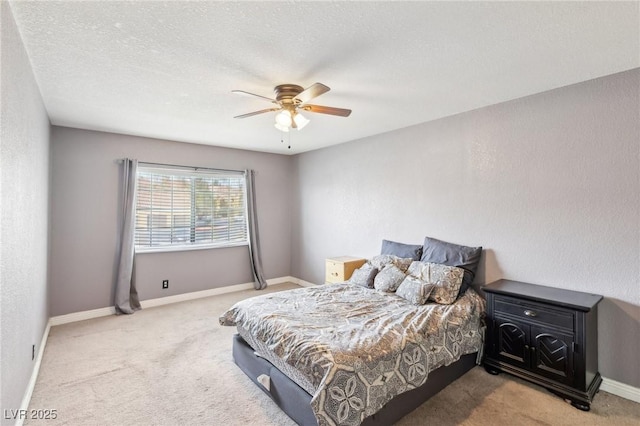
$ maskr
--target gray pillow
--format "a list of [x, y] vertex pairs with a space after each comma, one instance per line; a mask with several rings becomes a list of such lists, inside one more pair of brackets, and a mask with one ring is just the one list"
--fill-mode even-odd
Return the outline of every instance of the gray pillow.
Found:
[[387, 240], [383, 240], [380, 255], [394, 255], [401, 258], [410, 258], [413, 260], [420, 260], [422, 254], [423, 246], [421, 245], [415, 245], [405, 244], [397, 242]]
[[367, 263], [360, 268], [355, 270], [352, 275], [348, 281], [349, 283], [369, 288], [374, 288], [374, 279], [378, 272], [378, 269], [374, 267]]
[[421, 261], [441, 264], [458, 267], [464, 269], [464, 275], [460, 291], [462, 294], [472, 284], [478, 267], [482, 251], [482, 247], [469, 247], [455, 244], [428, 237], [425, 237]]

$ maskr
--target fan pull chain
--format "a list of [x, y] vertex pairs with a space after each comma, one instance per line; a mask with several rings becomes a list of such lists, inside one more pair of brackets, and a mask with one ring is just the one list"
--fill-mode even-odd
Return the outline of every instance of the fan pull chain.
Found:
[[[291, 149], [291, 132], [288, 132], [288, 149]], [[281, 143], [284, 143], [284, 136], [285, 132], [280, 131], [281, 139]]]

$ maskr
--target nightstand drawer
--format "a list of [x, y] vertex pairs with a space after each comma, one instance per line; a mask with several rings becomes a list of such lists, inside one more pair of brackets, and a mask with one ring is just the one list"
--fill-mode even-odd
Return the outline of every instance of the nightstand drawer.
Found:
[[325, 280], [329, 282], [338, 281], [344, 281], [344, 264], [327, 260], [326, 265], [326, 275]]
[[567, 311], [551, 308], [547, 305], [500, 296], [495, 296], [495, 313], [499, 315], [502, 314], [508, 314], [515, 317], [528, 320], [568, 329], [573, 331], [574, 323], [574, 315], [573, 311]]

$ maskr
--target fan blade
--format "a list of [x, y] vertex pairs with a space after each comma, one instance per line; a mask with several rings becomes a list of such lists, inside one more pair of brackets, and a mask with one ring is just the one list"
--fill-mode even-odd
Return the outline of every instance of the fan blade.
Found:
[[294, 101], [298, 101], [302, 104], [306, 103], [312, 99], [321, 95], [329, 91], [330, 89], [329, 87], [321, 83], [317, 82], [312, 85], [294, 97]]
[[245, 118], [264, 113], [275, 111], [278, 111], [282, 108], [268, 108], [270, 109], [266, 109], [253, 112], [241, 115], [236, 116], [233, 118]]
[[261, 98], [270, 102], [275, 103], [279, 103], [275, 100], [267, 97], [252, 93], [240, 90], [232, 90], [232, 93], [236, 93], [237, 94], [251, 96]]
[[338, 116], [347, 117], [353, 112], [349, 109], [338, 108], [325, 106], [307, 104], [300, 107], [300, 108], [310, 112], [326, 114], [334, 115]]

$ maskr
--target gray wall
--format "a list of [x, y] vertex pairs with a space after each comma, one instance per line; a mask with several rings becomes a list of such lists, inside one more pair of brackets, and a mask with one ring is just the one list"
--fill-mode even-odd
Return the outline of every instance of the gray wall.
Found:
[[[0, 199], [0, 241], [1, 331], [0, 354], [1, 410], [19, 409], [34, 367], [31, 357], [34, 343], [38, 352], [48, 318], [47, 299], [48, 218], [49, 202], [49, 121], [23, 45], [8, 2], [1, 1], [1, 87], [0, 180], [2, 189]], [[3, 415], [2, 424], [14, 424]]]
[[302, 154], [295, 158], [294, 219], [292, 250], [292, 275], [311, 282], [323, 282], [325, 257], [339, 255], [371, 256], [378, 253], [382, 238], [417, 244], [427, 235], [461, 244], [485, 247], [478, 283], [504, 278], [601, 294], [607, 298], [600, 304], [599, 331], [600, 371], [604, 376], [639, 388], [640, 384], [640, 169], [639, 89], [640, 73], [638, 69], [321, 150]]
[[[52, 131], [51, 159], [52, 179], [50, 310], [52, 316], [111, 306], [117, 245], [120, 180], [120, 167], [115, 160], [127, 157], [142, 161], [240, 170], [249, 168], [256, 170], [256, 189], [259, 226], [264, 269], [267, 279], [290, 275], [291, 215], [290, 211], [292, 187], [291, 159], [286, 156], [89, 131], [53, 126]], [[138, 292], [143, 300], [251, 282], [252, 278], [247, 246], [238, 247], [163, 253], [138, 254], [136, 258], [136, 277]], [[161, 290], [162, 279], [170, 279], [169, 290]]]

